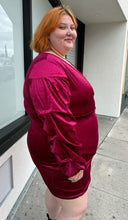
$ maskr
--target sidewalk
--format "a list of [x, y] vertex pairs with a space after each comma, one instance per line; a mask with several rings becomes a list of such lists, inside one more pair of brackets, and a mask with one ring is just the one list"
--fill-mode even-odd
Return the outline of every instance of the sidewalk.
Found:
[[[93, 160], [92, 167], [92, 181], [89, 188], [88, 193], [88, 208], [82, 220], [128, 220], [128, 108], [126, 108], [119, 119], [115, 120], [116, 119], [106, 117], [98, 116], [99, 130], [99, 135], [100, 135], [98, 151]], [[46, 220], [46, 210], [44, 202], [44, 195], [46, 187], [41, 178], [37, 170], [35, 170], [29, 182], [20, 199], [21, 200], [20, 205], [18, 202], [6, 220]], [[19, 205], [17, 208], [17, 204]]]

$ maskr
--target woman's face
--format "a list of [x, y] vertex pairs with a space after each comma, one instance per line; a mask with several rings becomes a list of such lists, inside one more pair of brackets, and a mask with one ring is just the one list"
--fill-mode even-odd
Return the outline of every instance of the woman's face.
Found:
[[76, 31], [75, 26], [70, 16], [68, 15], [63, 15], [62, 18], [61, 24], [57, 27], [55, 28], [53, 32], [50, 33], [49, 38], [51, 47], [52, 47], [60, 53], [60, 54], [65, 55], [73, 48], [74, 43], [77, 36], [77, 35]]

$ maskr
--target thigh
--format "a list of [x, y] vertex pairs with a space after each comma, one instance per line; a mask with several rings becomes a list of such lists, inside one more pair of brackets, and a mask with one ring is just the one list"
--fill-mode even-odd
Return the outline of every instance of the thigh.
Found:
[[74, 199], [64, 199], [56, 198], [55, 196], [56, 200], [62, 208], [68, 215], [69, 212], [69, 214], [71, 213], [75, 215], [78, 213], [84, 212], [87, 208], [87, 192], [85, 193], [81, 196]]
[[47, 187], [45, 194], [45, 201], [47, 206], [47, 203], [50, 207], [50, 205], [55, 208], [55, 207], [59, 206], [59, 204], [56, 197], [52, 194], [48, 188]]
[[54, 195], [48, 190], [50, 189], [47, 189], [45, 195], [45, 202], [48, 212], [48, 213], [52, 220], [53, 219], [57, 219], [57, 217], [60, 211], [61, 211], [61, 207], [58, 202], [56, 198], [57, 197], [52, 196]]

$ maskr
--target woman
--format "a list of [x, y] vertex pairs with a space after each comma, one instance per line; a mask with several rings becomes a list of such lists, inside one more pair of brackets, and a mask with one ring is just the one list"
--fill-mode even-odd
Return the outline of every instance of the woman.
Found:
[[72, 49], [77, 35], [76, 31], [77, 25], [75, 18], [71, 11], [67, 8], [61, 6], [52, 9], [46, 14], [37, 28], [37, 29], [30, 47], [40, 54], [33, 60], [28, 71], [24, 86], [24, 102], [26, 110], [31, 119], [31, 125], [28, 134], [28, 147], [32, 158], [48, 188], [46, 192], [45, 200], [48, 211], [47, 218], [54, 220], [80, 220], [87, 207], [87, 191], [90, 181], [90, 176], [91, 162], [92, 158], [96, 152], [98, 141], [98, 131], [97, 120], [95, 112], [94, 92], [90, 84], [78, 70], [70, 63], [65, 58], [66, 54]]

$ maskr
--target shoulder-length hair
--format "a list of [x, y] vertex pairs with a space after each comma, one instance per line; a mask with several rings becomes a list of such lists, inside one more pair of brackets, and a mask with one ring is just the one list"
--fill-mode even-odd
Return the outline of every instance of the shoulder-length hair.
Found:
[[76, 29], [77, 29], [77, 23], [75, 18], [73, 14], [69, 8], [67, 7], [61, 6], [57, 6], [59, 7], [56, 7], [47, 12], [41, 21], [36, 30], [34, 34], [34, 37], [30, 44], [31, 49], [32, 49], [39, 53], [42, 52], [48, 51], [50, 48], [50, 43], [48, 39], [49, 35], [54, 29], [60, 25], [62, 18], [62, 16], [66, 14], [70, 16], [71, 17]]

